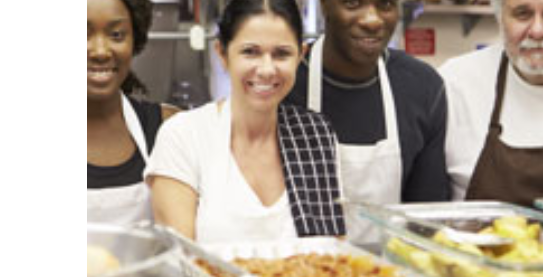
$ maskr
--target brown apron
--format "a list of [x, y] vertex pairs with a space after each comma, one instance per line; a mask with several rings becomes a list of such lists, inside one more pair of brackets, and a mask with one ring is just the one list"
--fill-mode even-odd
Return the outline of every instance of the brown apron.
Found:
[[529, 207], [533, 206], [533, 200], [539, 197], [543, 197], [543, 148], [516, 148], [508, 146], [499, 139], [502, 132], [502, 127], [500, 123], [500, 116], [505, 92], [508, 60], [504, 53], [501, 62], [496, 89], [497, 93], [489, 130], [483, 150], [478, 161], [468, 189], [466, 199], [489, 199], [496, 200], [518, 204]]

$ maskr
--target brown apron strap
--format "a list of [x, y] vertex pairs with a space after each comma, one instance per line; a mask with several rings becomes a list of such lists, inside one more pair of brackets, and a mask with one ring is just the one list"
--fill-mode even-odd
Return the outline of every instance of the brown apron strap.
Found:
[[506, 87], [508, 68], [508, 58], [503, 54], [496, 82], [496, 96], [488, 133], [482, 150], [473, 173], [466, 195], [466, 199], [490, 199], [510, 202], [526, 206], [531, 206], [534, 198], [543, 196], [543, 163], [541, 163], [543, 156], [543, 148], [532, 149], [528, 148], [510, 148], [499, 139], [502, 131], [502, 126], [500, 119]]
[[505, 93], [505, 88], [507, 81], [508, 58], [504, 51], [502, 55], [496, 86], [496, 92], [497, 92], [495, 100], [494, 108], [491, 119], [489, 130], [491, 133], [493, 129], [501, 135], [502, 129], [500, 122], [503, 101]]

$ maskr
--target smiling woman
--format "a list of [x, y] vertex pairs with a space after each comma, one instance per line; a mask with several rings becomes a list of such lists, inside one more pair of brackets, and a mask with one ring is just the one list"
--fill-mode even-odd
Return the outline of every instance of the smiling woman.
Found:
[[131, 99], [125, 96], [136, 90], [146, 91], [144, 86], [130, 70], [132, 58], [144, 48], [147, 38], [147, 32], [150, 26], [152, 4], [147, 0], [87, 0], [87, 221], [94, 222], [128, 223], [138, 220], [151, 218], [148, 190], [141, 182], [145, 161], [154, 142], [154, 138], [159, 126], [165, 118], [177, 110]]
[[130, 69], [130, 65], [132, 58], [134, 40], [130, 14], [127, 9], [121, 1], [103, 1], [89, 0], [87, 9], [88, 15], [87, 28], [88, 54], [87, 69], [88, 97], [98, 99], [115, 94], [127, 76]]
[[290, 29], [287, 23], [281, 17], [271, 14], [266, 14], [256, 17], [248, 18], [233, 40], [222, 44], [217, 42], [216, 47], [224, 66], [229, 71], [232, 81], [233, 105], [240, 105], [244, 113], [254, 111], [270, 109], [276, 109], [280, 102], [288, 93], [294, 82], [296, 68], [300, 59], [301, 47], [298, 43], [294, 33]]
[[345, 231], [342, 209], [334, 200], [341, 195], [337, 176], [335, 135], [327, 120], [321, 115], [281, 103], [293, 86], [297, 67], [303, 55], [301, 18], [294, 0], [231, 0], [219, 23], [219, 40], [216, 44], [216, 49], [231, 77], [231, 98], [174, 116], [159, 132], [156, 146], [146, 170], [146, 180], [152, 185], [154, 214], [159, 222], [172, 226], [185, 235], [201, 242], [274, 239], [315, 235], [344, 235]]

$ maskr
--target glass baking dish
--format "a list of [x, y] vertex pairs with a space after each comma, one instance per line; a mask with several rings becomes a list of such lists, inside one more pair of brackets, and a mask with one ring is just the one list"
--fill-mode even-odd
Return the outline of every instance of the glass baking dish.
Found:
[[[433, 238], [436, 234], [416, 223], [422, 221], [446, 226], [465, 231], [477, 232], [493, 224], [496, 219], [508, 216], [521, 216], [527, 219], [530, 224], [540, 224], [537, 230], [539, 234], [538, 253], [543, 256], [543, 246], [540, 228], [543, 221], [543, 213], [538, 211], [500, 202], [450, 202], [446, 203], [410, 204], [386, 206], [388, 208], [402, 212], [415, 221], [399, 220], [392, 215], [385, 216], [355, 203], [345, 205], [348, 213], [355, 213], [357, 220], [369, 221], [381, 228], [381, 250], [386, 259], [400, 265], [407, 266], [428, 276], [449, 277], [543, 277], [543, 262], [514, 262], [501, 260], [484, 255], [475, 254], [470, 250], [472, 246], [452, 247], [436, 242]], [[482, 249], [481, 252], [490, 251], [510, 251], [509, 247], [499, 249]]]
[[539, 209], [542, 210], [543, 210], [543, 198], [537, 198], [534, 202], [534, 206]]

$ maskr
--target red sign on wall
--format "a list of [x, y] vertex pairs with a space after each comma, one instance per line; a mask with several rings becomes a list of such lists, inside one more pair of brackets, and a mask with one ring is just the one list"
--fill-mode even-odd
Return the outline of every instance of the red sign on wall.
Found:
[[405, 51], [412, 55], [435, 55], [435, 30], [431, 28], [410, 28], [405, 31]]

